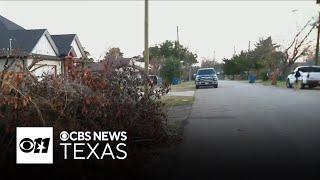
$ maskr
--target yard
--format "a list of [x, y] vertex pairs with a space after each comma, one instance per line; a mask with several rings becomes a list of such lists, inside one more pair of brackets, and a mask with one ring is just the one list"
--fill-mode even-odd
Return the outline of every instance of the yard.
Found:
[[176, 85], [172, 85], [171, 87], [171, 91], [174, 92], [189, 91], [195, 91], [196, 88], [195, 87], [194, 81], [189, 81], [187, 82], [183, 82], [180, 84]]
[[[275, 87], [286, 88], [286, 81], [277, 81], [277, 85], [275, 85]], [[261, 81], [256, 83], [262, 83], [263, 85], [270, 86], [274, 86], [272, 85], [271, 84], [271, 80], [266, 80], [268, 81]]]
[[186, 105], [191, 105], [194, 101], [194, 96], [166, 96], [162, 98], [162, 103], [163, 101], [166, 105], [166, 107], [167, 107], [171, 108], [170, 107]]

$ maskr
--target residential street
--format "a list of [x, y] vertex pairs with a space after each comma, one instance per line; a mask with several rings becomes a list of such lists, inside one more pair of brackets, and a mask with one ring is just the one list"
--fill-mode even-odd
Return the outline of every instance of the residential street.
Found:
[[227, 178], [246, 179], [294, 179], [301, 176], [313, 178], [319, 177], [320, 157], [320, 90], [303, 90], [296, 92], [292, 89], [286, 89], [247, 83], [230, 81], [220, 81], [219, 88], [206, 88], [200, 89], [195, 92], [196, 99], [187, 125], [185, 129], [185, 139], [179, 148], [179, 156], [177, 162], [174, 179], [210, 179], [214, 178], [221, 179]]

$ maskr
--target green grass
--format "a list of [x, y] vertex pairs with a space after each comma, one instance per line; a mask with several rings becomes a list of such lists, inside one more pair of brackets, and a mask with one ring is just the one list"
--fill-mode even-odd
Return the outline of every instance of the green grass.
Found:
[[162, 97], [161, 101], [165, 103], [166, 105], [166, 107], [170, 107], [186, 105], [193, 104], [194, 100], [195, 100], [194, 96], [166, 96]]
[[[286, 81], [277, 81], [277, 86], [276, 84], [275, 87], [286, 88]], [[264, 85], [269, 86], [275, 86], [273, 85], [271, 85], [271, 81], [269, 80], [268, 81], [264, 81], [260, 82]]]
[[195, 90], [195, 86], [194, 81], [189, 81], [187, 82], [183, 82], [180, 84], [176, 85], [172, 85], [171, 87], [171, 91], [177, 92], [186, 91], [193, 91]]

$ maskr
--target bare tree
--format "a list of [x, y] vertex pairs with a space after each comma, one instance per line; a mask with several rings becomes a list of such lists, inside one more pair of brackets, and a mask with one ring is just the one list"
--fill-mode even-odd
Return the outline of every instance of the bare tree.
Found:
[[212, 68], [218, 63], [214, 60], [211, 60], [208, 58], [203, 58], [201, 63], [201, 67], [204, 68]]
[[[47, 64], [43, 64], [34, 68], [35, 65], [42, 60], [41, 58], [36, 56], [32, 56], [31, 58], [32, 60], [30, 64], [28, 65], [26, 61], [30, 56], [25, 55], [22, 51], [18, 50], [13, 50], [9, 53], [5, 51], [0, 51], [0, 57], [5, 57], [5, 61], [1, 71], [0, 74], [0, 87], [2, 87], [5, 75], [16, 66], [20, 67], [20, 71], [29, 73], [33, 72], [37, 69], [38, 69], [48, 65]], [[16, 71], [15, 69], [12, 71]]]
[[315, 23], [313, 18], [312, 18], [301, 28], [295, 36], [292, 41], [287, 48], [284, 49], [283, 54], [285, 54], [281, 58], [283, 65], [282, 74], [287, 75], [289, 71], [292, 66], [298, 59], [303, 57], [309, 55], [312, 46], [312, 42], [309, 38], [312, 32], [316, 27], [316, 23]]
[[159, 75], [160, 74], [160, 70], [164, 62], [164, 58], [162, 57], [154, 57], [150, 59], [151, 71], [151, 73], [155, 75]]

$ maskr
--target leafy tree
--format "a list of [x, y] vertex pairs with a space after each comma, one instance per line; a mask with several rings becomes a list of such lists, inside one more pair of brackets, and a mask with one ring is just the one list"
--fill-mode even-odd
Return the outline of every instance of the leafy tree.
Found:
[[223, 68], [224, 72], [228, 75], [233, 75], [247, 73], [253, 65], [252, 64], [251, 65], [248, 57], [248, 53], [244, 52], [242, 52], [238, 55], [233, 56], [231, 59], [223, 59], [224, 64]]
[[171, 57], [164, 59], [164, 63], [162, 68], [160, 72], [160, 75], [167, 81], [171, 82], [174, 77], [180, 77], [181, 73], [181, 63], [176, 59], [172, 57]]
[[232, 57], [231, 59], [224, 59], [224, 63], [223, 68], [226, 74], [231, 75], [242, 74], [246, 74], [253, 73], [260, 76], [263, 71], [262, 75], [266, 76], [267, 73], [274, 73], [281, 65], [281, 58], [283, 57], [283, 53], [278, 50], [279, 46], [273, 42], [271, 36], [264, 39], [260, 39], [258, 43], [256, 44], [254, 49], [250, 51], [241, 51], [241, 53]]
[[111, 59], [116, 59], [121, 58], [123, 57], [123, 53], [121, 52], [120, 48], [116, 47], [111, 47], [113, 48], [109, 48], [105, 55], [104, 59], [106, 60]]
[[278, 44], [274, 43], [273, 42], [271, 37], [269, 37], [265, 39], [260, 39], [260, 40], [256, 45], [256, 47], [254, 51], [256, 55], [256, 59], [258, 59], [263, 62], [260, 64], [270, 72], [274, 72], [275, 70], [281, 66], [281, 58], [282, 58], [284, 54], [280, 51], [278, 51], [279, 47], [280, 47]]
[[[180, 68], [180, 73], [175, 76], [180, 78], [181, 74], [181, 62], [179, 61], [183, 61], [184, 69], [190, 71], [188, 72], [189, 76], [189, 79], [191, 79], [191, 66], [196, 63], [198, 62], [197, 59], [197, 55], [189, 50], [188, 48], [180, 44], [176, 41], [170, 41], [168, 40], [158, 45], [149, 48], [150, 60], [150, 64], [155, 67], [153, 68], [155, 73], [156, 71], [157, 73], [157, 69], [160, 69], [162, 75], [168, 76], [162, 72], [166, 72], [166, 70], [161, 70], [167, 62], [176, 61], [174, 64], [179, 64]], [[164, 77], [164, 78], [168, 80], [171, 78]], [[172, 75], [168, 74], [169, 77]]]

